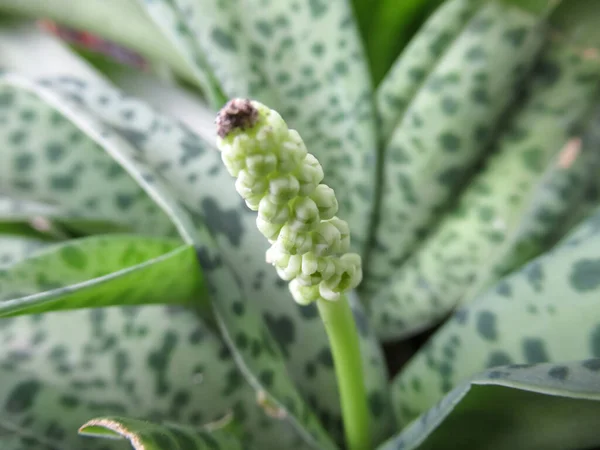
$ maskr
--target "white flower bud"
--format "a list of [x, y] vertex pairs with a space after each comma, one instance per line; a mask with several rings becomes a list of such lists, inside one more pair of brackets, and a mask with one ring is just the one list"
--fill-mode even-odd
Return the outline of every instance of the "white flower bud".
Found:
[[322, 298], [329, 301], [334, 301], [339, 300], [340, 296], [340, 292], [333, 289], [331, 285], [329, 285], [327, 281], [323, 281], [318, 285], [319, 289], [319, 293]]
[[338, 210], [338, 203], [332, 188], [324, 184], [319, 184], [309, 197], [317, 204], [321, 220], [328, 220], [334, 217]]
[[[269, 221], [264, 219], [259, 215], [256, 220], [257, 227], [262, 234], [270, 241], [276, 240], [279, 234], [282, 227], [283, 227], [283, 223], [273, 223]], [[260, 202], [257, 208], [260, 212]]]
[[356, 288], [362, 280], [363, 273], [362, 270], [362, 261], [360, 255], [353, 253], [346, 253], [340, 257], [340, 262], [342, 266], [344, 275], [342, 277], [340, 288], [344, 291]]
[[307, 232], [304, 232], [293, 229], [288, 222], [282, 228], [277, 239], [277, 241], [281, 248], [291, 254], [303, 254], [311, 250], [313, 246], [313, 242], [311, 234]]
[[307, 305], [319, 299], [319, 291], [318, 286], [304, 286], [299, 283], [297, 279], [295, 279], [290, 282], [289, 287], [291, 293], [295, 301], [299, 304], [303, 305]]
[[302, 255], [290, 255], [285, 264], [282, 264], [283, 260], [276, 262], [275, 265], [281, 278], [288, 281], [297, 277], [301, 273]]
[[332, 256], [320, 256], [319, 259], [319, 268], [318, 270], [321, 275], [322, 279], [325, 280], [330, 279], [336, 273], [337, 269]]
[[336, 253], [335, 249], [340, 246], [341, 235], [338, 228], [333, 225], [330, 221], [322, 221], [317, 226], [313, 233], [314, 251], [317, 255], [331, 255]]
[[253, 211], [257, 211], [259, 207], [260, 200], [262, 199], [262, 195], [258, 194], [254, 194], [256, 195], [249, 195], [249, 196], [245, 198], [245, 203], [249, 209]]
[[304, 160], [307, 154], [307, 150], [303, 141], [296, 130], [289, 130], [287, 138], [282, 143], [279, 155], [279, 163], [278, 170], [282, 173], [289, 173], [297, 170]]
[[306, 276], [310, 276], [317, 272], [319, 268], [319, 261], [317, 256], [312, 252], [306, 252], [302, 257], [302, 274]]
[[271, 201], [271, 197], [267, 196], [262, 198], [259, 204], [258, 212], [259, 216], [266, 221], [269, 221], [276, 224], [284, 224], [288, 220], [290, 215], [289, 211], [290, 207], [287, 203], [281, 204], [276, 204]]
[[221, 158], [227, 170], [230, 175], [236, 177], [239, 175], [240, 171], [246, 169], [246, 161], [242, 158], [234, 158], [229, 156], [223, 152], [221, 155]]
[[287, 175], [282, 175], [271, 179], [268, 183], [269, 195], [272, 202], [281, 204], [282, 203], [287, 203], [298, 195], [299, 187], [299, 181], [293, 176], [289, 174]]
[[276, 170], [277, 163], [277, 159], [275, 155], [271, 153], [261, 154], [249, 155], [241, 162], [246, 166], [241, 168], [246, 169], [248, 172], [250, 174], [257, 177], [265, 177], [265, 178]]
[[307, 197], [298, 197], [290, 204], [290, 214], [289, 225], [292, 229], [300, 231], [309, 231], [313, 229], [318, 225], [320, 218], [318, 208], [314, 201]]
[[310, 154], [307, 154], [302, 164], [294, 172], [300, 184], [300, 190], [299, 195], [308, 196], [312, 194], [324, 177], [324, 173], [322, 167], [314, 155]]
[[237, 192], [245, 199], [253, 195], [259, 195], [263, 196], [266, 192], [268, 186], [267, 182], [264, 178], [260, 177], [255, 177], [249, 174], [246, 170], [242, 170], [238, 175], [235, 185]]
[[332, 219], [328, 220], [328, 222], [337, 228], [340, 233], [340, 238], [333, 247], [333, 251], [336, 253], [344, 253], [348, 251], [350, 247], [350, 231], [347, 222], [337, 217], [333, 217]]

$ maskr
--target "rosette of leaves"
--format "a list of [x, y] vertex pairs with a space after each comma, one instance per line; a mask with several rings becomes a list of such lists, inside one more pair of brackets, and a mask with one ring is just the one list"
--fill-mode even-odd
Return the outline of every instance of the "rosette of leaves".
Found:
[[[231, 97], [255, 98], [275, 109], [296, 129], [323, 166], [326, 180], [338, 193], [340, 212], [352, 230], [354, 251], [367, 257], [372, 249], [372, 216], [380, 204], [379, 169], [388, 161], [382, 144], [393, 118], [377, 100], [386, 97], [390, 83], [374, 88], [349, 2], [290, 1], [264, 2], [93, 0], [84, 3], [62, 0], [24, 1], [0, 1], [0, 11], [53, 19], [107, 37], [143, 54], [150, 64], [151, 74], [116, 66], [106, 59], [75, 51], [31, 26], [9, 19], [0, 26], [0, 266], [0, 444], [7, 450], [25, 449], [343, 448], [342, 424], [330, 349], [315, 307], [295, 305], [287, 287], [263, 260], [268, 245], [255, 226], [255, 216], [240, 200], [214, 146], [214, 120], [217, 110]], [[564, 242], [503, 280], [455, 313], [389, 385], [377, 332], [381, 324], [370, 321], [355, 291], [349, 295], [358, 329], [373, 436], [371, 448], [589, 448], [600, 443], [594, 420], [598, 413], [598, 316], [597, 221], [587, 208], [576, 215], [586, 219]], [[593, 1], [571, 0], [558, 25], [578, 28], [578, 37], [596, 32]], [[530, 12], [546, 2], [508, 2]], [[583, 147], [598, 148], [598, 138], [588, 132]], [[521, 33], [511, 33], [503, 45], [519, 43]], [[442, 53], [452, 37], [431, 48]], [[523, 61], [534, 65], [534, 47]], [[478, 21], [474, 27], [482, 32], [486, 21]], [[418, 69], [409, 80], [420, 81]]]

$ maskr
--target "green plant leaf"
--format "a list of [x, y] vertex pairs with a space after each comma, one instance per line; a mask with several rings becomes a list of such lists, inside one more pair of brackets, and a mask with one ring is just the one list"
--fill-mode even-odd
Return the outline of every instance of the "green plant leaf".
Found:
[[378, 87], [375, 94], [376, 105], [379, 124], [379, 137], [383, 145], [387, 144], [395, 128], [401, 121], [403, 116], [420, 89], [425, 83], [426, 77], [435, 67], [447, 50], [463, 31], [469, 20], [475, 13], [482, 2], [478, 0], [447, 0], [438, 7], [424, 23], [402, 52], [397, 58]]
[[582, 224], [551, 251], [537, 258], [513, 274], [501, 280], [472, 303], [459, 309], [430, 339], [397, 376], [393, 382], [393, 395], [398, 418], [403, 423], [407, 423], [430, 408], [462, 380], [487, 368], [509, 364], [528, 364], [600, 357], [600, 303], [597, 298], [600, 287], [600, 261], [598, 257], [600, 246], [600, 212]]
[[[247, 1], [241, 4], [211, 0], [201, 2], [188, 0], [154, 1], [138, 0], [163, 30], [170, 30], [169, 36], [192, 54], [204, 55], [227, 97], [248, 97], [258, 100], [281, 113], [286, 122], [300, 133], [308, 148], [322, 163], [326, 174], [325, 181], [335, 190], [340, 202], [340, 216], [353, 225], [353, 248], [360, 253], [365, 249], [374, 200], [376, 146], [371, 87], [366, 60], [348, 0], [333, 2], [319, 0], [296, 2], [292, 0], [271, 1], [267, 8], [258, 0]], [[212, 105], [217, 109], [223, 105]]]
[[134, 450], [165, 450], [169, 449], [192, 450], [240, 450], [244, 447], [238, 436], [231, 432], [221, 429], [197, 429], [166, 424], [159, 424], [122, 417], [102, 417], [90, 420], [79, 429], [80, 434], [96, 437], [114, 439], [127, 439]]
[[553, 13], [551, 19], [553, 25], [559, 33], [568, 35], [574, 44], [587, 48], [595, 49], [596, 51], [600, 50], [600, 31], [597, 25], [597, 18], [600, 13], [600, 4], [593, 0], [570, 0], [561, 4]]
[[592, 448], [600, 444], [600, 431], [597, 426], [597, 418], [600, 413], [600, 357], [581, 361], [571, 361], [552, 364], [512, 365], [500, 366], [476, 375], [457, 386], [431, 409], [410, 424], [397, 436], [381, 446], [380, 450], [444, 449], [535, 450], [552, 450]]
[[204, 290], [194, 248], [175, 240], [132, 236], [109, 235], [70, 240], [64, 243], [53, 245], [48, 249], [0, 270], [0, 317], [46, 312], [55, 310], [150, 303], [163, 303], [168, 300], [180, 304], [187, 304], [192, 299], [201, 298]]
[[368, 33], [365, 37], [367, 53], [369, 59], [372, 78], [375, 85], [379, 84], [386, 74], [396, 57], [404, 50], [405, 46], [419, 29], [422, 21], [428, 17], [444, 0], [407, 0], [400, 2], [393, 0], [381, 0], [375, 7], [371, 1], [362, 1], [372, 16]]
[[[365, 278], [359, 290], [374, 308], [399, 301], [396, 290], [389, 294], [388, 283], [410, 255], [415, 253], [417, 246], [435, 225], [483, 158], [502, 119], [515, 100], [519, 87], [531, 69], [544, 41], [544, 25], [540, 18], [496, 1], [484, 3], [453, 42], [430, 73], [421, 74], [427, 79], [410, 104], [406, 114], [401, 118], [385, 148], [385, 162], [383, 166], [385, 186], [382, 191], [378, 222], [373, 231], [374, 239], [365, 266]], [[397, 338], [397, 314], [392, 317], [380, 310], [372, 312], [379, 337], [387, 340]]]
[[[94, 136], [103, 146], [99, 144], [62, 114], [30, 92], [36, 86], [18, 85], [22, 80], [5, 75], [0, 81], [0, 95], [4, 100], [0, 106], [0, 112], [6, 119], [0, 126], [0, 140], [3, 150], [0, 154], [0, 189], [8, 195], [28, 201], [55, 205], [68, 216], [97, 218], [104, 217], [118, 225], [139, 233], [157, 236], [176, 236], [177, 232], [168, 214], [162, 210], [137, 182], [146, 175], [138, 169], [129, 167], [136, 179], [129, 175], [113, 157], [119, 155], [116, 151], [111, 155], [105, 153], [107, 137]], [[76, 111], [70, 110], [70, 114], [76, 115]]]
[[147, 306], [98, 308], [53, 312], [40, 315], [0, 318], [0, 381], [0, 436], [13, 438], [14, 446], [2, 446], [3, 450], [38, 449], [31, 444], [35, 438], [52, 445], [40, 446], [39, 450], [90, 449], [131, 449], [127, 443], [107, 441], [78, 436], [77, 430], [84, 422], [100, 416], [121, 416], [161, 423], [175, 422], [185, 426], [198, 427], [231, 414], [240, 427], [244, 442], [249, 450], [288, 448], [307, 449], [312, 448], [300, 439], [291, 422], [261, 405], [256, 391], [245, 379], [233, 355], [217, 333], [188, 309], [175, 306], [151, 305]]

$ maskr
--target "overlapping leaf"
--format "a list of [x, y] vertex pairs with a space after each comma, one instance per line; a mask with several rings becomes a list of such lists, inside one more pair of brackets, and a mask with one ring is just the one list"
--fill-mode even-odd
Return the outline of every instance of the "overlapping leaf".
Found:
[[[246, 382], [232, 354], [217, 334], [186, 309], [156, 305], [136, 307], [116, 307], [86, 309], [0, 319], [0, 380], [0, 436], [11, 440], [13, 447], [1, 440], [4, 450], [42, 449], [46, 450], [83, 449], [90, 450], [131, 448], [130, 444], [78, 436], [77, 430], [84, 423], [99, 416], [116, 415], [162, 423], [169, 422], [197, 428], [230, 414], [240, 424], [244, 441], [248, 449], [311, 448], [301, 441], [289, 421], [266, 410], [258, 401], [257, 392]], [[49, 445], [33, 446], [38, 440]]]
[[552, 364], [512, 365], [498, 367], [478, 374], [457, 386], [432, 408], [413, 422], [401, 433], [381, 446], [379, 450], [427, 450], [461, 449], [470, 450], [486, 449], [495, 450], [554, 450], [594, 448], [600, 444], [600, 431], [597, 426], [597, 418], [600, 413], [600, 358]]
[[487, 368], [509, 364], [528, 364], [600, 357], [600, 303], [597, 296], [600, 291], [600, 211], [580, 226], [574, 233], [552, 251], [534, 260], [514, 274], [502, 280], [473, 303], [457, 311], [406, 366], [393, 382], [393, 395], [399, 418], [404, 425], [427, 410], [464, 379]]

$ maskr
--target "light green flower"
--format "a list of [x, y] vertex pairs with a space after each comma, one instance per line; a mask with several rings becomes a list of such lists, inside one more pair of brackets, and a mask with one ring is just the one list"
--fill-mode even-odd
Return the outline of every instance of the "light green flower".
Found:
[[312, 154], [308, 153], [303, 141], [297, 132], [289, 129], [280, 115], [259, 102], [241, 99], [233, 99], [221, 110], [217, 119], [218, 134], [217, 145], [228, 172], [237, 179], [235, 184], [237, 192], [243, 197], [248, 207], [258, 212], [257, 227], [272, 245], [266, 253], [266, 261], [275, 266], [280, 277], [289, 282], [290, 290], [296, 302], [306, 305], [320, 298], [331, 301], [338, 300], [343, 293], [356, 287], [362, 279], [362, 267], [360, 255], [349, 252], [350, 236], [348, 224], [336, 216], [338, 205], [333, 189], [322, 183], [324, 172], [319, 162]]

